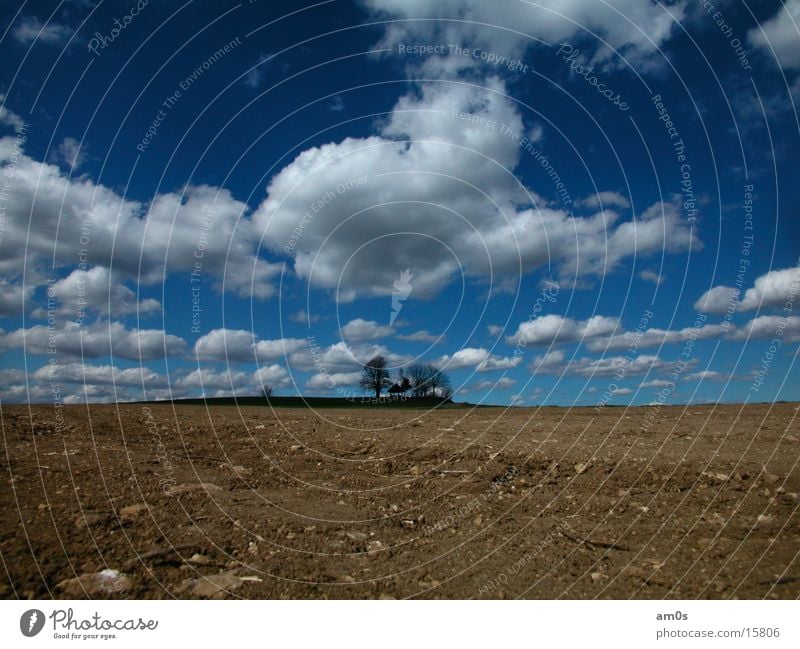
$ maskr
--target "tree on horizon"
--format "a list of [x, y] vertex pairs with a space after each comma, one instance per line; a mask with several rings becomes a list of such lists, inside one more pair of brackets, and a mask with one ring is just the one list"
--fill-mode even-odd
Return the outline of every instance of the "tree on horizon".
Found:
[[391, 384], [387, 367], [387, 360], [381, 355], [376, 355], [363, 367], [362, 374], [359, 383], [362, 388], [367, 391], [374, 391], [376, 400], [379, 399], [383, 389]]

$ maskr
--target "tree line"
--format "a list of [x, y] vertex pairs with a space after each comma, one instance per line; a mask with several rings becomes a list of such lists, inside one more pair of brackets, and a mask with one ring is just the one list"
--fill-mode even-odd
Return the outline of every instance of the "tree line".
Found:
[[405, 369], [401, 368], [395, 380], [391, 379], [387, 361], [382, 355], [377, 355], [371, 359], [364, 365], [359, 383], [360, 387], [366, 391], [374, 392], [376, 399], [380, 399], [381, 394], [385, 388], [390, 394], [406, 396], [409, 392], [413, 397], [438, 397], [446, 400], [452, 397], [452, 387], [450, 379], [444, 371], [431, 364], [415, 364]]

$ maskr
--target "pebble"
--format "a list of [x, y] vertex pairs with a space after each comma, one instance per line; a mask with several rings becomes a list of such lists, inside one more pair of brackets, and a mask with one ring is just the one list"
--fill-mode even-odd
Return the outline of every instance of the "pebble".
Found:
[[148, 509], [146, 504], [142, 503], [122, 507], [119, 511], [119, 516], [122, 521], [129, 522], [135, 520], [139, 515], [139, 514]]
[[114, 569], [106, 569], [95, 573], [85, 573], [78, 577], [58, 582], [57, 587], [69, 598], [74, 599], [103, 596], [122, 593], [130, 589], [131, 581], [127, 576]]

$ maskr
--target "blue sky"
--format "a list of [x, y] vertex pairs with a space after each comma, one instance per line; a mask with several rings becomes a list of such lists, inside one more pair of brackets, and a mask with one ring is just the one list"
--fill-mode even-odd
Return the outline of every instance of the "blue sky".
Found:
[[799, 400], [795, 363], [800, 337], [800, 228], [798, 224], [800, 1], [745, 3], [734, 0], [658, 3], [641, 0], [546, 2], [454, 0], [337, 0], [323, 3], [75, 2], [31, 3], [2, 9], [0, 257], [0, 398], [5, 402], [75, 402], [257, 393], [264, 382], [280, 394], [353, 395], [361, 364], [380, 352], [396, 369], [421, 360], [447, 368], [460, 401], [515, 405], [578, 405]]

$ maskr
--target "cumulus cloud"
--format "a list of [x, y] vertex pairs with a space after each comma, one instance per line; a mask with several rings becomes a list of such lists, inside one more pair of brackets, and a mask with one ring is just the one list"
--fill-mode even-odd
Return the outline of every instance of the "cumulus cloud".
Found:
[[655, 355], [640, 355], [631, 360], [623, 356], [604, 357], [595, 359], [586, 357], [573, 359], [567, 359], [566, 355], [560, 350], [553, 350], [534, 359], [529, 366], [530, 371], [535, 374], [566, 375], [570, 374], [585, 377], [610, 377], [621, 373], [625, 376], [635, 376], [668, 369], [672, 366], [672, 362], [666, 361]]
[[160, 282], [170, 272], [190, 272], [199, 259], [202, 264], [202, 273], [216, 280], [216, 285], [242, 297], [268, 298], [276, 291], [270, 280], [280, 272], [283, 264], [269, 263], [257, 255], [259, 235], [245, 217], [248, 211], [246, 204], [236, 200], [227, 190], [206, 186], [187, 186], [183, 191], [159, 194], [148, 204], [125, 199], [113, 190], [85, 179], [68, 178], [55, 165], [38, 162], [19, 152], [15, 138], [9, 136], [0, 140], [0, 165], [6, 173], [15, 157], [14, 182], [9, 189], [3, 245], [0, 249], [0, 270], [8, 277], [18, 278], [20, 267], [40, 276], [54, 262], [67, 267], [76, 265], [83, 249], [90, 264], [107, 268], [112, 266], [116, 272], [145, 284]]
[[514, 386], [516, 384], [516, 380], [509, 377], [501, 377], [496, 380], [485, 380], [479, 381], [470, 386], [471, 390], [480, 391], [487, 391], [495, 389], [507, 389]]
[[84, 164], [86, 157], [85, 146], [82, 148], [80, 143], [75, 138], [69, 137], [65, 137], [59, 144], [57, 148], [52, 151], [49, 157], [50, 162], [57, 164], [62, 164], [69, 170], [74, 172]]
[[392, 326], [382, 325], [375, 321], [369, 321], [359, 318], [349, 321], [342, 327], [341, 331], [343, 339], [357, 342], [368, 341], [393, 335], [395, 332]]
[[434, 362], [435, 366], [443, 369], [454, 370], [466, 368], [474, 368], [478, 372], [509, 369], [518, 366], [522, 360], [522, 356], [504, 357], [494, 355], [484, 348], [464, 348], [451, 355], [444, 355]]
[[358, 344], [351, 344], [342, 341], [325, 347], [306, 344], [304, 348], [289, 355], [289, 365], [294, 369], [305, 371], [316, 371], [320, 373], [347, 373], [361, 370], [366, 363], [375, 356], [380, 355], [386, 359], [390, 368], [399, 368], [411, 361], [412, 357], [394, 353], [384, 346], [366, 343]]
[[575, 203], [578, 207], [586, 207], [594, 209], [603, 209], [607, 207], [618, 207], [624, 209], [630, 208], [630, 201], [620, 193], [612, 191], [602, 191], [584, 198], [576, 200]]
[[422, 330], [409, 334], [399, 334], [395, 336], [399, 340], [414, 342], [434, 343], [444, 341], [444, 334], [437, 335], [429, 333], [427, 330]]
[[651, 282], [657, 285], [662, 284], [666, 277], [661, 273], [650, 269], [646, 269], [639, 272], [639, 277], [644, 280]]
[[619, 325], [619, 318], [600, 316], [594, 316], [582, 321], [553, 314], [549, 314], [521, 323], [515, 334], [506, 338], [508, 344], [545, 345], [591, 339], [600, 336], [606, 336], [614, 332]]
[[[97, 266], [88, 270], [75, 270], [66, 277], [53, 283], [47, 290], [48, 297], [59, 301], [55, 313], [81, 319], [84, 313], [89, 311], [102, 315], [120, 317], [135, 313], [141, 315], [161, 311], [160, 301], [150, 298], [139, 301], [134, 291], [123, 284], [121, 278], [111, 273], [109, 269]], [[33, 312], [34, 317], [46, 317], [46, 310], [40, 308]]]
[[800, 68], [800, 48], [798, 44], [800, 37], [800, 30], [798, 26], [800, 22], [800, 0], [785, 0], [779, 7], [776, 14], [748, 32], [748, 41], [753, 45], [762, 48], [768, 56], [774, 56], [780, 66], [786, 69], [795, 69]]
[[329, 391], [339, 387], [349, 387], [358, 386], [361, 376], [361, 372], [337, 372], [333, 373], [321, 372], [313, 375], [306, 383], [306, 387], [313, 390], [322, 391]]
[[667, 387], [673, 384], [669, 381], [661, 379], [654, 379], [642, 383], [639, 388], [654, 388]]
[[283, 358], [303, 348], [307, 343], [306, 339], [289, 338], [269, 340], [260, 340], [251, 332], [244, 330], [236, 330], [221, 328], [210, 331], [197, 339], [194, 348], [194, 354], [199, 360], [222, 361], [233, 363], [242, 362], [269, 361]]
[[10, 127], [17, 131], [21, 130], [25, 124], [22, 118], [6, 106], [6, 95], [0, 92], [0, 123]]
[[695, 303], [693, 308], [702, 313], [723, 314], [730, 309], [735, 309], [738, 301], [739, 290], [735, 288], [724, 286], [717, 286], [705, 292]]
[[47, 326], [39, 325], [29, 328], [6, 332], [0, 329], [0, 353], [13, 349], [24, 349], [26, 354], [41, 355], [57, 354], [82, 358], [93, 358], [113, 355], [122, 358], [134, 360], [145, 360], [185, 355], [186, 345], [183, 339], [160, 330], [129, 329], [120, 322], [96, 323], [82, 327], [73, 322], [68, 322], [62, 327], [50, 331]]
[[34, 288], [31, 286], [23, 287], [22, 285], [9, 282], [3, 278], [0, 278], [0, 316], [17, 316], [21, 314], [23, 310], [23, 301], [29, 301]]
[[[388, 25], [382, 45], [389, 48], [408, 41], [466, 44], [499, 54], [520, 56], [537, 38], [550, 43], [566, 39], [589, 41], [591, 47], [596, 46], [600, 37], [612, 47], [623, 51], [629, 59], [645, 60], [670, 38], [677, 22], [683, 17], [686, 5], [684, 1], [667, 5], [646, 0], [609, 0], [603, 3], [592, 0], [544, 0], [534, 3], [505, 0], [490, 2], [481, 0], [363, 0], [364, 4], [380, 16], [405, 19]], [[601, 51], [598, 58], [606, 58], [611, 52]], [[442, 20], [412, 20], [425, 18]]]
[[166, 377], [146, 367], [142, 367], [123, 369], [110, 365], [93, 365], [76, 362], [64, 364], [48, 364], [35, 371], [31, 377], [35, 380], [42, 381], [94, 385], [105, 385], [157, 387], [167, 387]]
[[624, 258], [659, 252], [679, 252], [700, 245], [681, 216], [677, 201], [654, 205], [628, 222], [611, 210], [580, 218], [549, 205], [529, 188], [522, 187], [511, 172], [519, 164], [520, 144], [477, 120], [506, 125], [514, 132], [525, 133], [521, 117], [500, 79], [490, 77], [483, 88], [464, 83], [424, 84], [400, 98], [377, 136], [347, 139], [306, 150], [271, 179], [267, 198], [254, 215], [254, 221], [273, 251], [292, 251], [294, 271], [314, 288], [338, 289], [341, 301], [363, 296], [391, 296], [394, 282], [401, 271], [410, 268], [414, 277], [412, 298], [431, 298], [460, 272], [475, 278], [524, 273], [551, 263], [567, 278], [589, 275], [601, 276], [616, 269]]
[[717, 314], [725, 313], [735, 304], [736, 310], [743, 311], [783, 306], [800, 294], [800, 267], [769, 271], [756, 279], [753, 287], [747, 289], [741, 298], [737, 303], [740, 293], [738, 289], [725, 286], [717, 286], [704, 293], [697, 301], [694, 306], [698, 311]]
[[587, 348], [594, 351], [634, 349], [660, 346], [670, 344], [683, 342], [693, 339], [704, 339], [720, 337], [730, 329], [724, 326], [713, 324], [699, 327], [688, 327], [678, 330], [667, 330], [652, 328], [641, 331], [629, 331], [607, 338], [597, 338], [587, 342]]
[[800, 316], [793, 316], [785, 317], [764, 315], [751, 320], [747, 323], [730, 331], [728, 338], [735, 340], [747, 340], [781, 338], [786, 342], [796, 342], [800, 340]]

